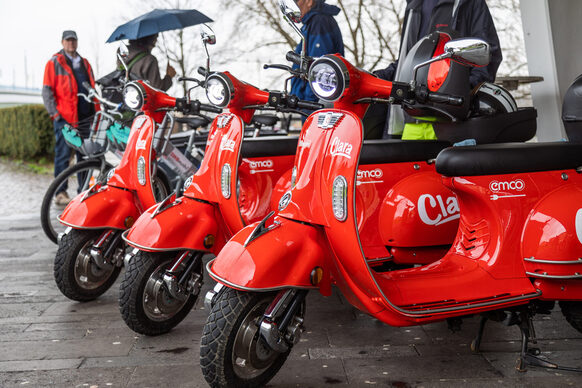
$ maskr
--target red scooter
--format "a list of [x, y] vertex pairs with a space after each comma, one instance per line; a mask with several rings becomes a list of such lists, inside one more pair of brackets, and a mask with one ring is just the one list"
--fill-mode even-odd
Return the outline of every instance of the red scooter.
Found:
[[[582, 330], [582, 283], [580, 279], [582, 249], [578, 205], [582, 199], [582, 181], [575, 169], [582, 163], [581, 146], [566, 143], [505, 145], [449, 148], [437, 158], [437, 171], [448, 176], [443, 182], [457, 195], [460, 212], [460, 226], [452, 247], [444, 257], [432, 264], [388, 271], [370, 266], [366, 257], [357, 190], [358, 165], [370, 149], [362, 140], [363, 128], [359, 117], [345, 109], [322, 110], [309, 117], [300, 138], [300, 143], [310, 144], [297, 153], [295, 186], [280, 201], [278, 213], [242, 230], [233, 237], [208, 267], [210, 276], [225, 286], [210, 294], [212, 309], [204, 329], [201, 344], [201, 367], [210, 385], [249, 386], [265, 384], [280, 368], [302, 331], [306, 292], [315, 289], [328, 296], [334, 283], [350, 303], [385, 323], [397, 326], [415, 325], [480, 313], [486, 318], [519, 324], [523, 339], [520, 363], [557, 367], [535, 357], [535, 350], [528, 351], [532, 314], [548, 310], [548, 302], [559, 300], [568, 321], [578, 330]], [[437, 102], [439, 108], [461, 102], [456, 96], [433, 93], [419, 86], [378, 80], [336, 56], [326, 56], [314, 62], [311, 68], [313, 90], [340, 91], [336, 108], [346, 101], [372, 97], [402, 104], [409, 111], [428, 101]], [[446, 44], [445, 52], [454, 59], [467, 63], [477, 61], [483, 54], [483, 44], [473, 40], [462, 40]], [[461, 123], [457, 130], [470, 132], [477, 142], [490, 133], [479, 134]], [[525, 113], [519, 111], [497, 119], [498, 124]], [[478, 349], [481, 331], [473, 346]], [[336, 85], [327, 81], [336, 78]]]
[[203, 280], [202, 256], [207, 253], [217, 254], [231, 236], [246, 225], [263, 219], [277, 204], [278, 199], [290, 188], [293, 163], [298, 137], [276, 136], [243, 139], [245, 124], [252, 121], [256, 109], [272, 109], [285, 112], [321, 108], [320, 104], [302, 101], [283, 92], [267, 92], [240, 81], [229, 73], [212, 73], [206, 80], [207, 95], [210, 102], [230, 111], [217, 116], [211, 125], [204, 159], [199, 169], [188, 183], [183, 196], [178, 198], [174, 195], [147, 210], [123, 236], [127, 243], [136, 248], [127, 259], [126, 271], [120, 289], [119, 303], [123, 319], [131, 329], [141, 334], [156, 335], [167, 332], [181, 321], [195, 304]]
[[[137, 116], [133, 122], [127, 146], [119, 165], [109, 172], [106, 181], [98, 182], [72, 200], [59, 217], [60, 222], [69, 227], [59, 236], [58, 247], [54, 264], [54, 274], [57, 285], [63, 294], [72, 300], [83, 301], [92, 300], [106, 291], [116, 279], [120, 271], [125, 253], [125, 246], [121, 238], [121, 232], [129, 228], [143, 212], [167, 195], [161, 182], [157, 181], [157, 161], [162, 154], [177, 155], [169, 141], [175, 120], [171, 111], [177, 111], [189, 115], [199, 115], [201, 111], [221, 113], [219, 108], [185, 98], [175, 98], [153, 88], [143, 81], [136, 81], [126, 84], [124, 90], [124, 97], [126, 105], [135, 110], [140, 110], [145, 114]], [[208, 118], [201, 118], [198, 122], [207, 122]]]

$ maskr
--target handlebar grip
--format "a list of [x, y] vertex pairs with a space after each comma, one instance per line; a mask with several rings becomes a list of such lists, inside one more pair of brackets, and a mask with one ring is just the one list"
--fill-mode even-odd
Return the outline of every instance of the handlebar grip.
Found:
[[206, 77], [208, 72], [207, 72], [206, 68], [202, 67], [198, 67], [197, 72], [201, 75], [205, 77]]
[[463, 105], [464, 101], [463, 97], [445, 94], [432, 92], [428, 94], [428, 100], [432, 102], [458, 106]]
[[323, 104], [317, 103], [318, 102], [302, 101], [298, 101], [297, 103], [297, 107], [301, 109], [316, 110], [318, 110], [323, 108]]
[[222, 109], [218, 107], [212, 106], [214, 105], [205, 104], [201, 103], [200, 106], [200, 110], [202, 110], [215, 113], [222, 113]]
[[85, 81], [83, 81], [82, 84], [83, 87], [88, 91], [92, 89], [92, 87], [89, 82]]
[[300, 65], [301, 61], [301, 56], [293, 51], [288, 51], [286, 54], [286, 59], [291, 62], [297, 65]]

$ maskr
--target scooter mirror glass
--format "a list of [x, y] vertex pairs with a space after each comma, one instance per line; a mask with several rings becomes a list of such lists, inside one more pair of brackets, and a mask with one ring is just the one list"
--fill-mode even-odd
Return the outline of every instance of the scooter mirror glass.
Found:
[[490, 48], [488, 43], [480, 39], [470, 38], [464, 38], [450, 41], [445, 44], [444, 49], [445, 53], [449, 54], [452, 60], [468, 66], [477, 67], [488, 65], [490, 60]]
[[129, 50], [126, 44], [122, 42], [119, 46], [117, 51], [117, 55], [118, 59], [125, 70], [127, 71], [127, 59], [129, 54]]
[[211, 27], [210, 27], [206, 24], [202, 24], [200, 28], [200, 33], [203, 43], [207, 45], [212, 45], [216, 44], [216, 37]]
[[300, 10], [294, 0], [280, 0], [279, 5], [282, 13], [294, 23], [299, 23], [301, 20], [301, 14]]

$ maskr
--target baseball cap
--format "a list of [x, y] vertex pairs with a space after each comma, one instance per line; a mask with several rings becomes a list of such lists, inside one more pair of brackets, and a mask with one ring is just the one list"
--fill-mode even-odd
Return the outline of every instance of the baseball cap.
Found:
[[78, 40], [76, 32], [72, 30], [65, 30], [62, 35], [62, 40], [71, 39], [73, 39]]

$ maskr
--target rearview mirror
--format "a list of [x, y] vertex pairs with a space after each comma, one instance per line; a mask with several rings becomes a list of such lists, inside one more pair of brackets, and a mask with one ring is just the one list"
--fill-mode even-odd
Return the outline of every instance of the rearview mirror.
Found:
[[445, 53], [449, 53], [451, 55], [451, 59], [464, 65], [475, 67], [479, 67], [488, 65], [490, 60], [490, 48], [488, 43], [480, 39], [467, 38], [449, 41], [445, 44], [444, 49]]
[[301, 13], [299, 8], [294, 0], [279, 0], [279, 4], [282, 14], [294, 23], [298, 23], [301, 22]]
[[207, 58], [206, 67], [206, 78], [210, 73], [210, 58], [207, 46], [216, 44], [216, 37], [211, 27], [206, 24], [202, 24], [200, 27], [200, 33], [205, 50]]

